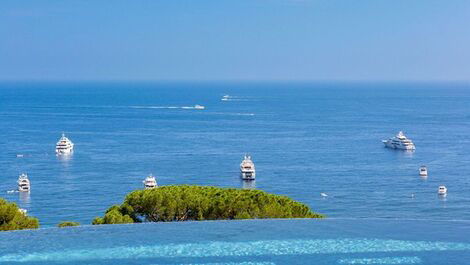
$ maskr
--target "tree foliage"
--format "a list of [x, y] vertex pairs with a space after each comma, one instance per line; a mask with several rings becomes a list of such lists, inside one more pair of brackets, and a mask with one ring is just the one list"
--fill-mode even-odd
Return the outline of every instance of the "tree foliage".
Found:
[[37, 218], [27, 216], [25, 213], [21, 212], [15, 203], [11, 203], [1, 198], [0, 199], [0, 231], [13, 230], [31, 229], [35, 229], [39, 227], [39, 222]]
[[251, 190], [231, 189], [201, 186], [165, 186], [154, 189], [144, 190], [139, 190], [129, 193], [121, 205], [115, 205], [108, 209], [103, 217], [96, 217], [92, 224], [108, 224], [142, 222], [146, 221], [157, 222], [200, 220], [256, 219], [261, 218], [322, 218], [323, 215], [312, 212], [309, 207], [304, 204], [295, 201], [285, 196], [274, 195], [258, 190]]
[[61, 228], [64, 227], [79, 226], [80, 224], [80, 223], [72, 221], [66, 221], [59, 223], [57, 226]]

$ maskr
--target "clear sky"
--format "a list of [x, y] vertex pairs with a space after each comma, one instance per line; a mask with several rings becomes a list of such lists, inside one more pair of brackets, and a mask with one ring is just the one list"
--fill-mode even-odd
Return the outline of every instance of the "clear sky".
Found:
[[470, 0], [465, 0], [212, 0], [151, 0], [147, 1], [137, 0], [47, 0], [0, 0], [0, 80], [394, 80], [398, 81], [419, 80], [470, 80]]

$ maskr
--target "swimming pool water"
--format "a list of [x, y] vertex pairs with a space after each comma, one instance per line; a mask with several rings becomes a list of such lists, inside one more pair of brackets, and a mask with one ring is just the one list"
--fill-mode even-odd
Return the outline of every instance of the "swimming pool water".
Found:
[[0, 233], [0, 264], [237, 264], [269, 265], [276, 264], [444, 264], [466, 264], [470, 258], [470, 221], [442, 221], [371, 219], [331, 219], [327, 220], [299, 219], [286, 220], [252, 220], [133, 224], [41, 229], [37, 231], [17, 231]]

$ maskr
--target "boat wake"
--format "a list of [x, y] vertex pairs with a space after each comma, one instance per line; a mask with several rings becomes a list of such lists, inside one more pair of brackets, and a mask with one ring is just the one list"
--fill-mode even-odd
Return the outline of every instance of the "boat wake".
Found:
[[227, 102], [228, 101], [256, 101], [252, 98], [247, 97], [231, 96], [225, 96], [221, 98], [221, 101]]
[[17, 190], [8, 190], [7, 192], [8, 194], [20, 192]]
[[130, 108], [139, 109], [177, 109], [194, 110], [200, 110], [206, 108], [203, 106], [199, 105], [196, 105], [192, 106], [130, 106]]

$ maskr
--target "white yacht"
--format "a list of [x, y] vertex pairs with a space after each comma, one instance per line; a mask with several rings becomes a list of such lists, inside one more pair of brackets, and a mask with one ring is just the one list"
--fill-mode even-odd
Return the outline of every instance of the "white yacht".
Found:
[[196, 104], [194, 107], [194, 109], [200, 110], [204, 110], [205, 108], [205, 106]]
[[18, 191], [23, 192], [29, 192], [30, 190], [30, 182], [28, 178], [27, 174], [24, 173], [20, 175], [18, 179]]
[[251, 156], [247, 155], [245, 155], [243, 160], [240, 165], [240, 174], [242, 179], [245, 180], [254, 180], [255, 178], [256, 173], [255, 170], [255, 166], [252, 160], [251, 161]]
[[422, 177], [427, 177], [428, 174], [426, 166], [424, 166], [424, 165], [420, 167], [419, 170], [419, 175]]
[[61, 138], [59, 140], [56, 145], [56, 154], [60, 155], [64, 154], [69, 154], [73, 152], [74, 144], [66, 137], [64, 133], [63, 133]]
[[148, 178], [147, 176], [143, 182], [145, 190], [146, 189], [150, 189], [157, 188], [158, 186], [156, 180], [156, 179], [153, 175], [149, 175]]
[[405, 136], [401, 130], [396, 136], [387, 140], [382, 141], [386, 147], [394, 149], [411, 150], [415, 150], [415, 146], [412, 141]]
[[445, 195], [447, 194], [447, 190], [446, 186], [442, 186], [444, 185], [440, 186], [439, 186], [438, 190], [438, 194], [441, 195]]

